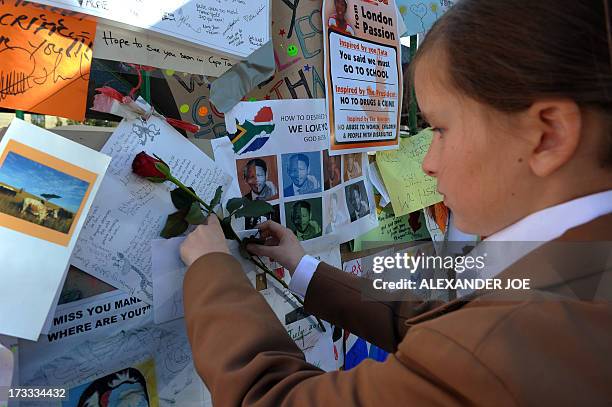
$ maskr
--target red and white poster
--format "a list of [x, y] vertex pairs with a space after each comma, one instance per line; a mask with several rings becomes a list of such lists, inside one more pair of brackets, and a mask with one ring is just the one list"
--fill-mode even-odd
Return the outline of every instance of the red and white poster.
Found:
[[330, 154], [335, 155], [356, 152], [397, 149], [399, 144], [399, 131], [402, 91], [402, 77], [400, 47], [399, 22], [394, 0], [324, 0], [323, 19], [325, 50], [325, 75], [330, 136]]

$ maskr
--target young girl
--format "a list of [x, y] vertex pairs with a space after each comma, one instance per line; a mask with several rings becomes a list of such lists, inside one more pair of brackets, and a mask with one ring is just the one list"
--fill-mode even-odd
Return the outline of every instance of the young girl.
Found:
[[291, 289], [305, 296], [305, 311], [345, 328], [392, 353], [384, 363], [365, 361], [350, 371], [325, 373], [308, 364], [260, 295], [250, 286], [237, 261], [230, 256], [216, 217], [190, 235], [180, 251], [189, 269], [185, 278], [185, 315], [196, 366], [217, 405], [484, 405], [608, 405], [612, 397], [612, 270], [609, 257], [612, 232], [612, 60], [609, 4], [604, 0], [461, 0], [434, 25], [421, 46], [412, 68], [419, 107], [436, 132], [422, 168], [435, 178], [459, 230], [488, 237], [485, 242], [541, 242], [489, 276], [502, 282], [528, 281], [528, 290], [481, 290], [449, 303], [416, 302], [386, 302], [362, 296], [361, 288], [372, 285], [305, 255], [291, 231], [271, 221], [260, 227], [267, 245], [248, 247], [254, 253], [274, 258], [292, 272]]

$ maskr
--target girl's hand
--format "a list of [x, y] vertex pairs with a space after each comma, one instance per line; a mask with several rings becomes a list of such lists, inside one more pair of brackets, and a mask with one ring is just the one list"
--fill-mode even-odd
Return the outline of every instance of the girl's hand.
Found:
[[181, 246], [180, 254], [183, 261], [189, 268], [196, 260], [205, 255], [211, 253], [218, 252], [230, 254], [226, 240], [217, 216], [213, 214], [207, 218], [207, 224], [198, 226], [192, 233], [188, 235], [186, 239]]
[[300, 243], [297, 238], [291, 230], [273, 221], [267, 221], [258, 227], [260, 231], [261, 238], [265, 239], [264, 245], [252, 244], [247, 244], [247, 250], [256, 255], [268, 257], [279, 263], [288, 270], [292, 276], [305, 253]]

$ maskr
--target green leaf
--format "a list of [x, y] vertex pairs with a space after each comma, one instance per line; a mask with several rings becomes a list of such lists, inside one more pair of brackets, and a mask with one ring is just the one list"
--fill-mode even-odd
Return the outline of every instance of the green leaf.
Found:
[[220, 203], [223, 190], [221, 186], [218, 186], [217, 188], [214, 196], [210, 203], [210, 206], [211, 210], [215, 210], [213, 209]]
[[245, 198], [233, 198], [229, 200], [228, 201], [226, 205], [226, 210], [231, 214], [232, 214], [237, 210], [242, 207], [244, 202], [248, 200]]
[[179, 236], [184, 233], [187, 229], [189, 225], [185, 220], [186, 210], [182, 210], [169, 215], [164, 228], [160, 234], [161, 237], [168, 239]]
[[[187, 209], [191, 208], [192, 204], [197, 200], [187, 192], [181, 188], [175, 188], [171, 193], [171, 199], [175, 207], [180, 210]], [[195, 193], [194, 189], [189, 187], [189, 191], [190, 190]]]
[[239, 238], [233, 229], [231, 225], [231, 217], [226, 217], [228, 218], [224, 218], [221, 222], [221, 226], [224, 233], [225, 238], [229, 240], [239, 240]]
[[237, 211], [236, 211], [235, 215], [237, 218], [244, 217], [257, 217], [265, 215], [271, 213], [273, 209], [272, 205], [264, 201], [258, 200], [246, 200], [243, 207]]
[[192, 225], [200, 225], [204, 223], [206, 219], [206, 217], [203, 212], [198, 202], [193, 202], [189, 211], [185, 217], [185, 221]]

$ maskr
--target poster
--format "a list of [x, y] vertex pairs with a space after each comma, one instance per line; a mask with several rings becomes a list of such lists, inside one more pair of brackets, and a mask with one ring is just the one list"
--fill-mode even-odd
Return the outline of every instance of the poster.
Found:
[[84, 120], [89, 76], [92, 57], [92, 48], [96, 30], [95, 22], [45, 9], [41, 9], [34, 4], [26, 2], [2, 1], [0, 5], [0, 107], [63, 117], [80, 121]]
[[171, 76], [173, 71], [179, 71], [216, 77], [220, 76], [237, 62], [233, 59], [180, 43], [170, 41], [148, 32], [129, 31], [121, 28], [110, 26], [100, 23], [97, 30], [93, 51], [94, 57], [104, 59], [149, 66], [167, 70]]
[[455, 2], [451, 0], [431, 0], [427, 1], [419, 0], [395, 0], [406, 26], [407, 31], [405, 35], [425, 35], [431, 27]]
[[390, 196], [392, 207], [397, 217], [414, 212], [439, 202], [443, 201], [443, 196], [437, 192], [437, 180], [423, 172], [422, 163], [427, 153], [433, 137], [433, 133], [429, 128], [414, 136], [401, 138], [399, 151], [391, 151], [377, 152], [376, 157], [379, 170]]
[[169, 193], [174, 187], [169, 183], [155, 184], [134, 174], [131, 167], [134, 157], [142, 151], [159, 156], [168, 164], [174, 176], [188, 186], [192, 186], [202, 199], [210, 202], [218, 186], [222, 186], [226, 192], [231, 179], [210, 158], [163, 120], [153, 115], [148, 121], [144, 122], [139, 119], [122, 121], [101, 150], [113, 158], [99, 196], [94, 203], [86, 224], [81, 233], [71, 261], [74, 266], [152, 305], [151, 256], [151, 240], [158, 238], [169, 215], [176, 212]]
[[181, 41], [186, 41], [195, 46], [205, 47], [210, 51], [221, 53], [243, 59], [270, 40], [270, 0], [251, 0], [247, 1], [225, 0], [208, 1], [196, 0], [150, 0], [145, 3], [141, 0], [37, 0], [40, 3], [102, 18], [115, 25], [125, 25], [147, 30]]
[[69, 261], [80, 231], [101, 183], [110, 161], [109, 157], [40, 128], [26, 123], [18, 119], [14, 119], [0, 142], [0, 242], [0, 255], [5, 272], [0, 287], [0, 309], [13, 311], [0, 313], [0, 333], [32, 340], [37, 338], [52, 307], [56, 302], [68, 269]]
[[252, 102], [240, 102], [226, 117], [226, 121], [233, 122], [239, 130], [233, 137], [213, 140], [216, 161], [225, 165], [239, 183], [241, 196], [250, 199], [265, 200], [275, 208], [266, 216], [255, 219], [246, 218], [244, 229], [252, 229], [267, 219], [275, 220], [293, 230], [299, 240], [305, 241], [329, 235], [337, 236], [342, 243], [370, 230], [377, 225], [372, 187], [367, 177], [367, 157], [360, 153], [332, 156], [328, 154], [328, 131], [324, 99], [296, 100]]
[[[272, 14], [272, 36], [276, 69], [274, 76], [251, 92], [244, 99], [248, 100], [307, 99], [325, 98], [325, 90], [323, 70], [323, 33], [321, 15], [322, 0], [297, 1], [271, 0]], [[167, 71], [163, 72], [178, 110], [179, 119], [199, 125], [201, 130], [194, 134], [194, 138], [216, 138], [228, 135], [223, 115], [209, 101], [209, 85], [214, 78], [199, 74], [177, 72]]]
[[325, 0], [323, 11], [325, 54], [325, 76], [327, 95], [327, 108], [330, 131], [330, 154], [396, 149], [399, 142], [399, 131], [402, 95], [402, 78], [399, 25], [397, 12], [394, 1], [338, 0]]

